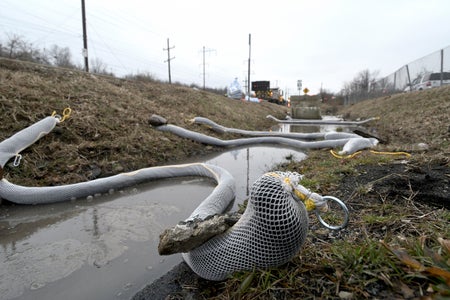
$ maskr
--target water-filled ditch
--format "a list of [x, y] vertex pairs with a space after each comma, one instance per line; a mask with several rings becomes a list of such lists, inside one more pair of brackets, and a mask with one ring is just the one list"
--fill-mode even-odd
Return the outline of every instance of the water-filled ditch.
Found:
[[[159, 236], [163, 229], [170, 227], [189, 216], [194, 209], [213, 189], [216, 184], [208, 179], [190, 177], [161, 180], [136, 186], [110, 195], [106, 195], [64, 203], [35, 206], [0, 205], [0, 296], [4, 299], [129, 299], [147, 284], [159, 278], [182, 260], [180, 254], [161, 257], [157, 251]], [[302, 160], [306, 156], [301, 151], [277, 147], [260, 146], [232, 150], [195, 160], [195, 162], [205, 162], [223, 167], [233, 175], [236, 181], [236, 198], [232, 210], [236, 210], [237, 204], [241, 203], [247, 198], [251, 184], [265, 172], [288, 159]], [[281, 124], [271, 129], [286, 132], [321, 132], [338, 130], [351, 131], [351, 127], [340, 128], [336, 125], [297, 125]]]
[[[188, 217], [197, 205], [211, 192], [215, 185], [212, 180], [190, 177], [162, 180], [141, 185], [112, 194], [65, 203], [36, 206], [0, 206], [0, 293], [3, 299], [128, 299], [144, 286], [160, 277], [181, 261], [181, 255], [159, 256], [157, 249], [160, 233], [165, 229]], [[226, 168], [236, 179], [236, 198], [233, 209], [247, 197], [250, 186], [257, 178], [277, 164], [292, 158], [302, 160], [306, 155], [297, 150], [275, 147], [252, 147], [248, 148], [230, 150], [217, 155], [197, 160]]]

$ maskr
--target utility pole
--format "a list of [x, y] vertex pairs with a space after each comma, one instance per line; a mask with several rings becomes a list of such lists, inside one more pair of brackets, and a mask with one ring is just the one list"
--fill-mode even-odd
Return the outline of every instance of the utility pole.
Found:
[[171, 72], [170, 61], [174, 59], [176, 57], [170, 57], [170, 50], [174, 48], [175, 48], [175, 46], [171, 47], [169, 45], [169, 38], [167, 38], [167, 48], [163, 48], [163, 51], [167, 51], [168, 53], [168, 59], [165, 61], [163, 61], [168, 63], [168, 70], [169, 80], [169, 84], [171, 84]]
[[86, 19], [85, 6], [85, 1], [83, 0], [81, 0], [82, 12], [82, 18], [83, 38], [83, 49], [82, 53], [84, 57], [84, 61], [85, 69], [86, 72], [89, 72], [88, 54], [87, 39]]
[[251, 51], [251, 34], [249, 34], [249, 51], [248, 68], [248, 78], [247, 76], [248, 84], [248, 90], [247, 88], [248, 94], [246, 95], [250, 98], [247, 99], [250, 99], [251, 86], [250, 73]]
[[244, 85], [244, 90], [247, 90], [248, 84], [247, 86], [248, 82], [246, 77], [243, 81]]
[[206, 75], [205, 70], [205, 53], [208, 52], [212, 52], [216, 50], [210, 49], [205, 49], [205, 46], [203, 46], [203, 90], [205, 90], [205, 73]]

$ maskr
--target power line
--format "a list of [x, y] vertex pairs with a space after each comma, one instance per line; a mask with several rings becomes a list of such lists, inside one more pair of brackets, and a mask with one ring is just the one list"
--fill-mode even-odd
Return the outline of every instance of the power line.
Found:
[[[86, 31], [90, 31], [87, 37], [87, 45], [80, 51], [75, 51], [74, 59], [80, 61], [83, 69], [85, 54], [88, 54], [89, 71], [92, 71], [92, 58], [103, 56], [107, 57], [106, 64], [112, 67], [111, 71], [120, 73], [133, 72], [134, 65], [149, 68], [161, 78], [168, 67], [164, 66], [164, 62], [153, 53], [148, 57], [149, 50], [139, 45], [130, 50], [125, 48], [123, 38], [131, 39], [126, 45], [136, 42], [134, 35], [128, 34], [124, 37], [121, 32], [125, 27], [125, 23], [135, 25], [136, 29], [143, 32], [139, 34], [154, 36], [167, 36], [166, 34], [153, 30], [137, 19], [131, 18], [122, 11], [113, 11], [106, 7], [101, 14], [91, 7], [91, 3], [85, 0]], [[3, 39], [4, 32], [13, 29], [24, 35], [33, 37], [32, 44], [39, 44], [45, 48], [51, 43], [58, 44], [62, 42], [67, 45], [69, 49], [80, 49], [79, 45], [83, 36], [80, 26], [80, 2], [71, 4], [68, 11], [61, 8], [57, 5], [39, 7], [39, 13], [15, 1], [5, 0], [0, 5], [1, 9], [14, 7], [19, 14], [12, 14], [4, 15], [6, 10], [0, 9], [0, 18], [5, 22], [0, 22], [0, 29], [5, 31], [0, 33], [0, 39]], [[201, 86], [202, 82], [195, 70], [187, 64], [176, 65], [177, 71], [174, 75], [171, 69], [172, 65], [170, 61], [170, 81], [175, 82], [179, 80], [185, 83], [196, 83]], [[209, 66], [206, 55], [207, 47], [205, 47], [205, 68], [203, 73], [206, 88], [206, 73], [214, 72], [214, 79], [208, 79], [209, 85], [216, 86], [227, 85], [219, 82], [229, 80], [230, 75], [218, 65]], [[112, 27], [116, 33], [112, 36], [102, 35], [105, 30], [111, 31]], [[172, 50], [166, 59], [174, 59]], [[52, 11], [48, 17], [43, 17], [45, 12]], [[169, 43], [168, 48], [173, 48]], [[78, 18], [75, 16], [78, 10]], [[10, 1], [12, 5], [7, 5]]]

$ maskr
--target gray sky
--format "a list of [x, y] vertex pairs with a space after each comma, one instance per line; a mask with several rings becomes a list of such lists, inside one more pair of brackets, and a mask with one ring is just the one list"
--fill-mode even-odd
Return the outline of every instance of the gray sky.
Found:
[[[206, 85], [212, 87], [226, 87], [237, 76], [243, 86], [247, 75], [249, 51], [248, 38], [252, 35], [251, 80], [271, 80], [271, 87], [278, 86], [292, 94], [297, 94], [297, 80], [301, 78], [304, 87], [308, 87], [312, 93], [317, 93], [321, 86], [336, 93], [361, 70], [379, 71], [380, 76], [386, 76], [407, 63], [450, 45], [450, 0], [371, 0], [308, 0], [251, 1], [173, 0], [156, 1], [148, 0], [86, 0], [89, 59], [99, 58], [107, 65], [109, 70], [119, 76], [132, 73], [147, 72], [162, 80], [168, 80], [167, 59], [167, 38], [170, 38], [171, 56], [176, 57], [171, 62], [172, 80], [188, 84], [193, 83], [203, 86], [202, 49], [212, 50], [206, 53]], [[38, 48], [49, 48], [54, 44], [71, 49], [74, 62], [82, 65], [81, 0], [0, 0], [0, 41], [5, 42], [10, 34], [18, 34]]]

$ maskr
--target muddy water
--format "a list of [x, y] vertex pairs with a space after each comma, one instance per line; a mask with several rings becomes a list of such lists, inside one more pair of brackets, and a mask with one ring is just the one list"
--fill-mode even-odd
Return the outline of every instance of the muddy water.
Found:
[[[178, 178], [158, 181], [141, 185], [108, 195], [52, 205], [24, 206], [0, 205], [0, 299], [128, 299], [143, 287], [161, 276], [181, 261], [181, 255], [159, 256], [157, 250], [159, 235], [163, 229], [174, 225], [189, 216], [191, 211], [211, 192], [215, 185], [211, 180], [199, 178]], [[251, 147], [222, 153], [218, 156], [197, 160], [224, 167], [235, 177], [237, 193], [234, 208], [246, 198], [251, 185], [260, 175], [274, 166], [292, 156], [297, 160], [303, 159], [306, 155], [295, 150], [266, 147]]]

